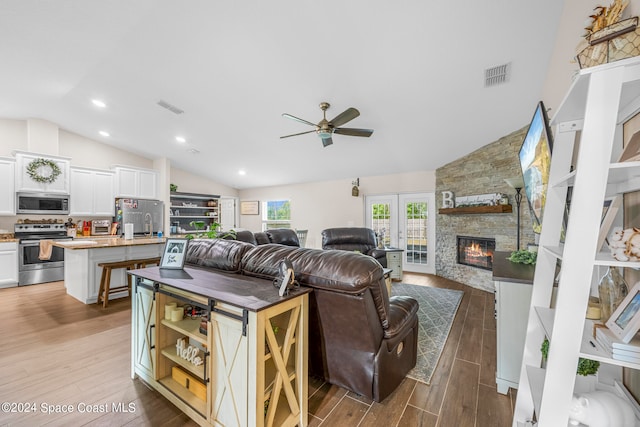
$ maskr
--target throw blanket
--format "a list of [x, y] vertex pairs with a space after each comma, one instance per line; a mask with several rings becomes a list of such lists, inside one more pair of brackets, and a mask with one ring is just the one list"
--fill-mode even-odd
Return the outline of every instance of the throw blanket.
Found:
[[41, 260], [49, 260], [51, 256], [52, 250], [52, 245], [53, 241], [51, 240], [43, 240], [45, 239], [41, 240], [40, 239], [39, 258]]

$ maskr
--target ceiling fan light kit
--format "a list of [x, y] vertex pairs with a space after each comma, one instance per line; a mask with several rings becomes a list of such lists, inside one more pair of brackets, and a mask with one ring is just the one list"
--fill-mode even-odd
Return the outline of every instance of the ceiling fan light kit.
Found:
[[291, 115], [287, 113], [282, 114], [283, 117], [293, 120], [315, 127], [315, 130], [292, 134], [280, 137], [281, 139], [314, 132], [322, 139], [323, 148], [333, 144], [332, 138], [332, 134], [340, 134], [350, 136], [369, 137], [373, 134], [373, 130], [369, 129], [341, 128], [339, 127], [354, 119], [360, 115], [359, 111], [352, 107], [347, 109], [329, 121], [326, 118], [326, 111], [330, 106], [328, 102], [323, 102], [319, 105], [323, 113], [323, 119], [316, 124], [300, 118]]

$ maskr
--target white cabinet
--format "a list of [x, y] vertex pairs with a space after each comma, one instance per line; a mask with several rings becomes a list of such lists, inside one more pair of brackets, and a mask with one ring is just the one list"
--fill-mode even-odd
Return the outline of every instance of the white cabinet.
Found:
[[[15, 190], [19, 192], [40, 192], [69, 194], [70, 190], [70, 158], [55, 156], [23, 152], [16, 152], [15, 186]], [[52, 176], [53, 173], [59, 173], [52, 182], [39, 182], [33, 179], [29, 173], [30, 168], [36, 172], [39, 176], [46, 177]], [[38, 162], [42, 163], [44, 159], [45, 164], [33, 168]], [[55, 171], [48, 163], [53, 163], [57, 168]]]
[[116, 174], [116, 197], [128, 197], [150, 199], [158, 199], [158, 173], [153, 170], [116, 166], [114, 170]]
[[527, 314], [530, 304], [532, 288], [531, 284], [500, 281], [495, 281], [495, 298], [496, 333], [497, 339], [496, 346], [497, 352], [496, 379], [497, 391], [505, 395], [508, 391], [509, 387], [517, 389], [519, 378], [527, 326]]
[[110, 171], [105, 171], [72, 167], [70, 170], [70, 215], [84, 215], [107, 216], [111, 217], [114, 213], [114, 196], [113, 189], [114, 173]]
[[403, 271], [402, 267], [403, 263], [403, 249], [386, 249], [387, 268], [392, 269], [390, 276], [392, 280], [402, 280], [403, 275]]
[[[609, 351], [592, 338], [592, 323], [585, 316], [597, 266], [640, 267], [639, 262], [620, 262], [613, 259], [607, 250], [599, 253], [598, 241], [605, 197], [640, 189], [640, 162], [618, 162], [618, 152], [622, 146], [622, 124], [640, 111], [640, 57], [580, 70], [553, 120], [556, 130], [540, 242], [529, 311], [526, 337], [513, 425], [520, 426], [535, 416], [540, 426], [568, 425], [579, 357], [600, 362], [598, 387], [615, 392], [622, 384], [622, 366], [640, 370], [640, 364], [614, 359]], [[546, 366], [540, 369], [540, 346], [546, 335], [550, 343]], [[573, 187], [567, 225], [563, 225], [568, 187]], [[555, 277], [559, 278], [556, 304], [550, 301]], [[573, 152], [579, 136], [577, 163], [572, 167]], [[561, 274], [556, 273], [557, 260], [561, 260]]]
[[156, 335], [155, 331], [156, 323], [156, 302], [154, 296], [153, 283], [145, 279], [141, 279], [140, 283], [134, 287], [132, 298], [132, 377], [136, 371], [143, 374], [155, 380], [156, 353], [155, 349]]
[[14, 286], [18, 284], [18, 242], [0, 242], [0, 288]]
[[[269, 295], [270, 282], [251, 278], [247, 280], [199, 269], [184, 269], [192, 277], [188, 281], [163, 277], [161, 270], [156, 267], [137, 270], [134, 276], [134, 297], [132, 305], [132, 377], [139, 376], [201, 426], [243, 426], [247, 427], [306, 426], [308, 419], [307, 399], [308, 395], [307, 341], [308, 325], [308, 290], [300, 290], [278, 299], [232, 296], [233, 304], [227, 303], [229, 285], [239, 290], [237, 295], [247, 295], [260, 287], [259, 295]], [[194, 364], [176, 351], [177, 340], [185, 340], [185, 346], [196, 347], [203, 364]], [[174, 319], [166, 312], [170, 303], [182, 307], [189, 305], [200, 314]], [[202, 290], [203, 294], [192, 293], [188, 288]]]
[[0, 181], [2, 184], [0, 187], [0, 215], [15, 215], [15, 203], [16, 199], [15, 194], [15, 160], [7, 158], [0, 158]]

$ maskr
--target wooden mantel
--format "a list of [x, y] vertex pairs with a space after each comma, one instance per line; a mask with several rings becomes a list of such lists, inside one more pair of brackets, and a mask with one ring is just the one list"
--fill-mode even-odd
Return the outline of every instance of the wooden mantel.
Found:
[[445, 208], [440, 208], [438, 212], [441, 214], [459, 215], [464, 214], [481, 214], [504, 213], [512, 213], [512, 205], [497, 205], [495, 206], [469, 206], [465, 207]]

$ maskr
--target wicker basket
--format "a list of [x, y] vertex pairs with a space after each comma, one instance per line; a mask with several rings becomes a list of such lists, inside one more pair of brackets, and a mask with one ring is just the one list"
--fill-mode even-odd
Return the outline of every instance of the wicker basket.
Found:
[[588, 38], [589, 46], [582, 50], [577, 56], [578, 62], [581, 68], [586, 68], [611, 62], [640, 55], [640, 30], [637, 26], [638, 22], [638, 17], [633, 17], [604, 28], [594, 33]]

